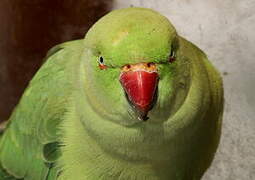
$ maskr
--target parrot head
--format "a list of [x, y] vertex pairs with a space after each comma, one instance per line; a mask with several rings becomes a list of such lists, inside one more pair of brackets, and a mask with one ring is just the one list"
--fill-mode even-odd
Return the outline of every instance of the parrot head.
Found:
[[175, 112], [185, 97], [186, 91], [180, 90], [179, 86], [182, 80], [182, 85], [188, 82], [182, 79], [182, 72], [177, 69], [183, 64], [178, 57], [178, 36], [176, 31], [172, 24], [163, 16], [152, 10], [143, 8], [125, 8], [127, 9], [116, 10], [105, 16], [92, 26], [85, 38], [84, 43], [84, 47], [85, 51], [82, 55], [84, 60], [84, 91], [92, 107], [100, 116], [123, 125], [133, 125], [137, 123], [152, 122], [162, 122], [167, 120], [171, 114]]

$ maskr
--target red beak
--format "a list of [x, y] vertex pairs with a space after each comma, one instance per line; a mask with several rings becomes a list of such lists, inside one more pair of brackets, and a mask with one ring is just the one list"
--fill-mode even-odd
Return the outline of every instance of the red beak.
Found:
[[147, 115], [149, 110], [153, 107], [153, 103], [155, 99], [158, 81], [158, 74], [156, 71], [156, 66], [153, 64], [148, 65], [148, 63], [139, 63], [141, 64], [133, 65], [126, 65], [126, 70], [124, 69], [121, 74], [120, 77], [120, 81], [125, 91], [129, 101], [135, 109], [137, 111], [139, 119], [146, 120], [148, 119]]

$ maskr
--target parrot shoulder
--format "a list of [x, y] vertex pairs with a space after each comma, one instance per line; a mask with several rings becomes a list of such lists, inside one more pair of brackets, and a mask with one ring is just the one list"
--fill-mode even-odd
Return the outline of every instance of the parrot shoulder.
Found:
[[30, 82], [21, 98], [19, 103], [14, 110], [2, 135], [0, 141], [0, 179], [6, 180], [13, 179], [19, 179], [32, 180], [36, 179], [45, 180], [52, 180], [56, 179], [58, 172], [58, 168], [54, 164], [61, 154], [59, 146], [60, 146], [59, 140], [58, 127], [64, 118], [65, 114], [68, 110], [69, 102], [69, 98], [73, 88], [71, 79], [73, 75], [74, 64], [78, 61], [83, 43], [82, 39], [61, 44], [51, 49], [47, 55], [44, 63]]

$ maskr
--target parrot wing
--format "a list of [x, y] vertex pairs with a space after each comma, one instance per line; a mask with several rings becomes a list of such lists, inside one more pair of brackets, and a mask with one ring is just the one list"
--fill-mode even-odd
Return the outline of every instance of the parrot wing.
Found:
[[0, 139], [0, 179], [3, 180], [22, 179], [29, 180], [55, 180], [60, 170], [54, 164], [60, 155], [61, 157], [58, 129], [59, 124], [61, 123], [68, 108], [68, 100], [72, 91], [72, 84], [70, 78], [73, 69], [74, 58], [79, 58], [83, 40], [78, 40], [61, 44], [51, 49], [47, 55], [45, 63], [36, 74], [29, 84], [22, 97], [12, 114], [4, 132]]

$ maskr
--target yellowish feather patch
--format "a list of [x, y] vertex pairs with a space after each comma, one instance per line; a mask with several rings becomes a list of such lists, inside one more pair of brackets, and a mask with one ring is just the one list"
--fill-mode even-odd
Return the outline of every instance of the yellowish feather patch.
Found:
[[115, 46], [129, 34], [130, 33], [126, 30], [122, 30], [124, 31], [119, 32], [113, 40], [113, 45]]

